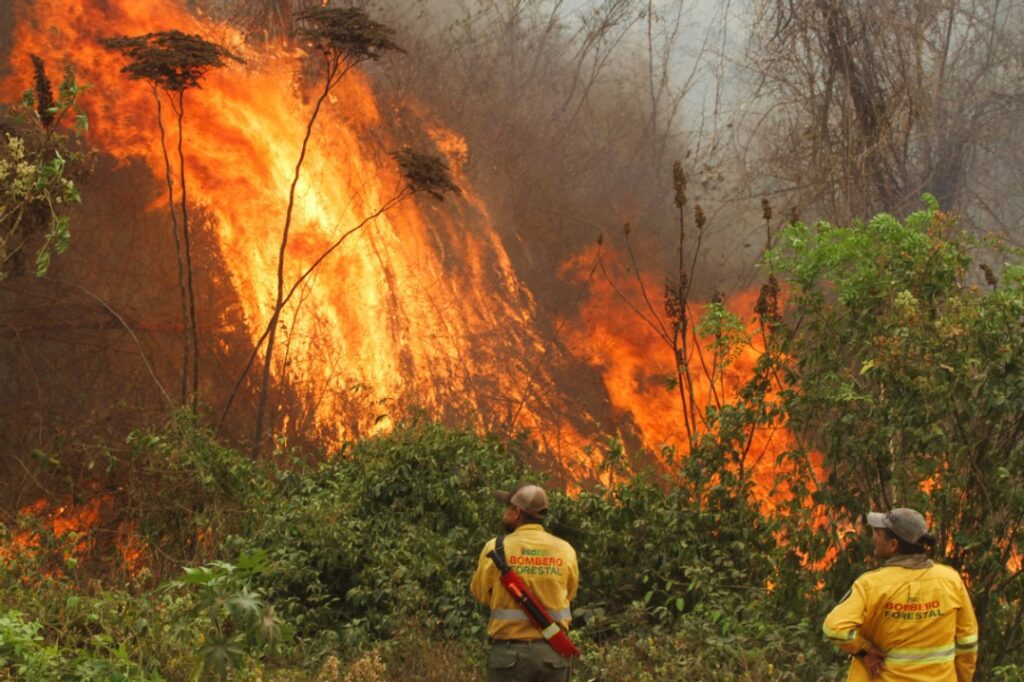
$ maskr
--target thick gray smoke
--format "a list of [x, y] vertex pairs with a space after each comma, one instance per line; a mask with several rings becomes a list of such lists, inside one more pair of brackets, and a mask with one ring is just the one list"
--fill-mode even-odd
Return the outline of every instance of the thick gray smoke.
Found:
[[695, 277], [703, 294], [748, 286], [757, 276], [751, 268], [767, 242], [760, 201], [767, 197], [774, 209], [770, 227], [776, 231], [791, 217], [844, 223], [885, 210], [901, 216], [921, 206], [920, 194], [932, 192], [945, 210], [958, 211], [969, 229], [1018, 232], [1022, 214], [1024, 106], [1024, 10], [1019, 2], [958, 2], [926, 5], [908, 0], [801, 2], [658, 2], [633, 0], [402, 2], [377, 0], [366, 5], [397, 27], [409, 54], [382, 69], [381, 77], [395, 97], [418, 97], [470, 143], [473, 179], [485, 194], [522, 272], [540, 294], [566, 291], [549, 280], [560, 263], [604, 232], [614, 246], [626, 221], [641, 244], [642, 267], [669, 272], [678, 234], [671, 187], [671, 164], [681, 160], [688, 177], [689, 209], [700, 202], [710, 218]]
[[[637, 267], [658, 279], [672, 279], [679, 233], [672, 168], [678, 160], [687, 178], [685, 262], [693, 262], [694, 299], [747, 288], [761, 276], [753, 267], [769, 239], [791, 216], [842, 223], [883, 210], [901, 215], [920, 206], [919, 194], [930, 191], [975, 230], [998, 228], [1019, 236], [1024, 175], [1024, 11], [1019, 2], [921, 3], [908, 0], [751, 0], [733, 4], [698, 0], [370, 0], [361, 3], [375, 19], [393, 26], [405, 52], [371, 68], [376, 90], [393, 126], [402, 127], [402, 111], [417, 111], [413, 129], [426, 117], [464, 136], [469, 148], [467, 174], [487, 206], [521, 277], [537, 296], [549, 335], [574, 312], [583, 285], [559, 271], [603, 236], [606, 249], [624, 250], [623, 224], [629, 222]], [[139, 355], [120, 325], [77, 288], [52, 292], [64, 270], [101, 281], [95, 260], [59, 262], [46, 286], [28, 282], [24, 291], [8, 288], [0, 312], [42, 333], [52, 344], [25, 344], [13, 335], [3, 372], [10, 423], [44, 425], [36, 394], [54, 394], [57, 420], [93, 419], [82, 430], [83, 441], [141, 404], [144, 398], [123, 394], [143, 369], [124, 362]], [[146, 254], [147, 269], [174, 283], [173, 263], [161, 232], [144, 230], [142, 244], [100, 239], [104, 230], [130, 235], [152, 200], [136, 191], [123, 198], [115, 192], [136, 186], [145, 173], [133, 167], [101, 168], [104, 173], [91, 190], [111, 193], [107, 213], [86, 217], [75, 236], [75, 251]], [[312, 0], [208, 0], [203, 11], [246, 27], [255, 42], [290, 32], [291, 10]], [[175, 312], [172, 298], [164, 306], [136, 305], [146, 312], [144, 331], [158, 366], [174, 367]], [[599, 395], [598, 379], [553, 350], [550, 361], [556, 383], [570, 376], [582, 395]], [[119, 295], [130, 309], [138, 301], [160, 300], [161, 291], [141, 291], [127, 279], [91, 292], [101, 298]], [[232, 312], [236, 302], [219, 300], [215, 278], [224, 270], [214, 257], [204, 267], [211, 307]], [[0, 3], [0, 69], [13, 69], [6, 58], [12, 26], [11, 3]], [[692, 212], [699, 203], [709, 218], [698, 252]], [[238, 337], [232, 347], [246, 349], [238, 314], [225, 316], [226, 333]], [[210, 366], [212, 384], [229, 383], [233, 371], [226, 367]], [[50, 366], [52, 384], [45, 392], [32, 368]], [[60, 377], [71, 377], [95, 391], [67, 391]], [[46, 324], [64, 331], [70, 320], [78, 337], [59, 339]], [[774, 208], [767, 226], [762, 218], [762, 197]], [[25, 451], [40, 439], [29, 436], [14, 449]]]

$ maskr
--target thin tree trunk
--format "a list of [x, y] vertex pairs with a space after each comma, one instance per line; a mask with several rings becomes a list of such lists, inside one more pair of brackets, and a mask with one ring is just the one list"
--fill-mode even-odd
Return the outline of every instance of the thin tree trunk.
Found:
[[[286, 306], [298, 288], [326, 258], [350, 236], [363, 227], [372, 220], [384, 213], [400, 201], [412, 195], [403, 190], [355, 226], [344, 233], [309, 266], [306, 270], [292, 285], [281, 303], [281, 308]], [[249, 372], [259, 351], [270, 332], [270, 322], [254, 345], [253, 349], [226, 402], [218, 423], [218, 430], [222, 427], [241, 386]]]
[[183, 359], [180, 392], [182, 405], [186, 403], [188, 394], [189, 358], [189, 317], [181, 240], [178, 233], [177, 216], [174, 203], [173, 186], [173, 177], [166, 142], [166, 132], [162, 119], [162, 106], [159, 92], [155, 86], [153, 90], [157, 105], [158, 119], [160, 134], [161, 147], [165, 164], [165, 175], [168, 191], [168, 199], [172, 225], [172, 232], [174, 240], [183, 327], [182, 334], [182, 355]]
[[656, 168], [661, 167], [661, 158], [657, 141], [658, 137], [658, 111], [661, 89], [655, 87], [655, 74], [653, 34], [654, 20], [654, 7], [653, 0], [649, 0], [647, 6], [647, 41], [648, 63], [648, 80], [651, 111], [650, 112], [650, 128], [653, 164]]
[[324, 84], [324, 88], [316, 103], [308, 122], [290, 189], [285, 221], [279, 251], [277, 274], [277, 287], [275, 305], [270, 321], [260, 390], [258, 399], [256, 425], [253, 438], [252, 455], [254, 459], [258, 457], [263, 433], [264, 419], [269, 388], [274, 346], [278, 324], [283, 305], [284, 291], [284, 272], [286, 252], [297, 186], [314, 124], [322, 105], [329, 93], [338, 69], [338, 63], [330, 65]]
[[191, 253], [191, 243], [187, 210], [187, 193], [185, 167], [185, 159], [183, 149], [184, 89], [178, 93], [178, 135], [179, 174], [181, 186], [181, 207], [187, 281], [187, 287], [193, 356], [192, 361], [192, 384], [191, 403], [193, 411], [197, 409], [199, 396], [199, 356], [197, 318], [194, 290], [194, 271]]

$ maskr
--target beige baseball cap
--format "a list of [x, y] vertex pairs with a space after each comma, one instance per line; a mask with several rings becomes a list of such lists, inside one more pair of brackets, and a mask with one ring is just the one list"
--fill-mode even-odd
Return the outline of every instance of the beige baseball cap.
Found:
[[531, 484], [522, 484], [510, 491], [495, 491], [494, 496], [499, 502], [512, 505], [520, 509], [527, 514], [536, 518], [544, 518], [548, 511], [548, 498], [546, 493], [541, 487]]

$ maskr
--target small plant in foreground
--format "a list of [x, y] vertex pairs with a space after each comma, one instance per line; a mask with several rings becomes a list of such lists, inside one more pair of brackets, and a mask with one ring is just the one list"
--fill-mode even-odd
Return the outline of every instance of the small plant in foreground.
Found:
[[193, 595], [194, 604], [184, 617], [189, 621], [180, 624], [199, 630], [201, 642], [197, 654], [203, 674], [215, 674], [226, 680], [229, 671], [239, 669], [247, 655], [266, 649], [273, 651], [281, 643], [290, 638], [290, 631], [277, 615], [273, 606], [266, 603], [260, 592], [251, 587], [252, 578], [266, 570], [266, 553], [261, 551], [241, 554], [236, 564], [216, 560], [202, 567], [186, 567], [184, 577], [168, 582], [163, 590], [187, 590]]

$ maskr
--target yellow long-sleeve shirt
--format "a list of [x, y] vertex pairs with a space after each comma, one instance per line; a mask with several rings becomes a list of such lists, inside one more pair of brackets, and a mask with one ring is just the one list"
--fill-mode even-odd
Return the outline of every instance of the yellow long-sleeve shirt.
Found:
[[[579, 572], [575, 550], [566, 542], [545, 531], [540, 524], [524, 524], [504, 538], [504, 550], [507, 561], [554, 620], [567, 629], [571, 620], [570, 601], [575, 597], [579, 581]], [[477, 567], [470, 586], [473, 597], [491, 609], [487, 633], [493, 640], [535, 640], [541, 638], [541, 634], [500, 583], [500, 572], [487, 554], [495, 548], [496, 538], [486, 543], [480, 554]]]
[[[973, 679], [977, 660], [978, 626], [969, 595], [959, 574], [953, 568], [937, 564], [919, 555], [893, 557], [883, 567], [860, 576], [847, 594], [825, 618], [823, 628], [825, 636], [843, 650], [854, 655], [868, 648], [869, 642], [885, 652], [885, 669], [879, 680], [886, 682], [968, 682]], [[853, 658], [847, 682], [867, 681], [872, 679], [865, 665], [857, 658]]]

